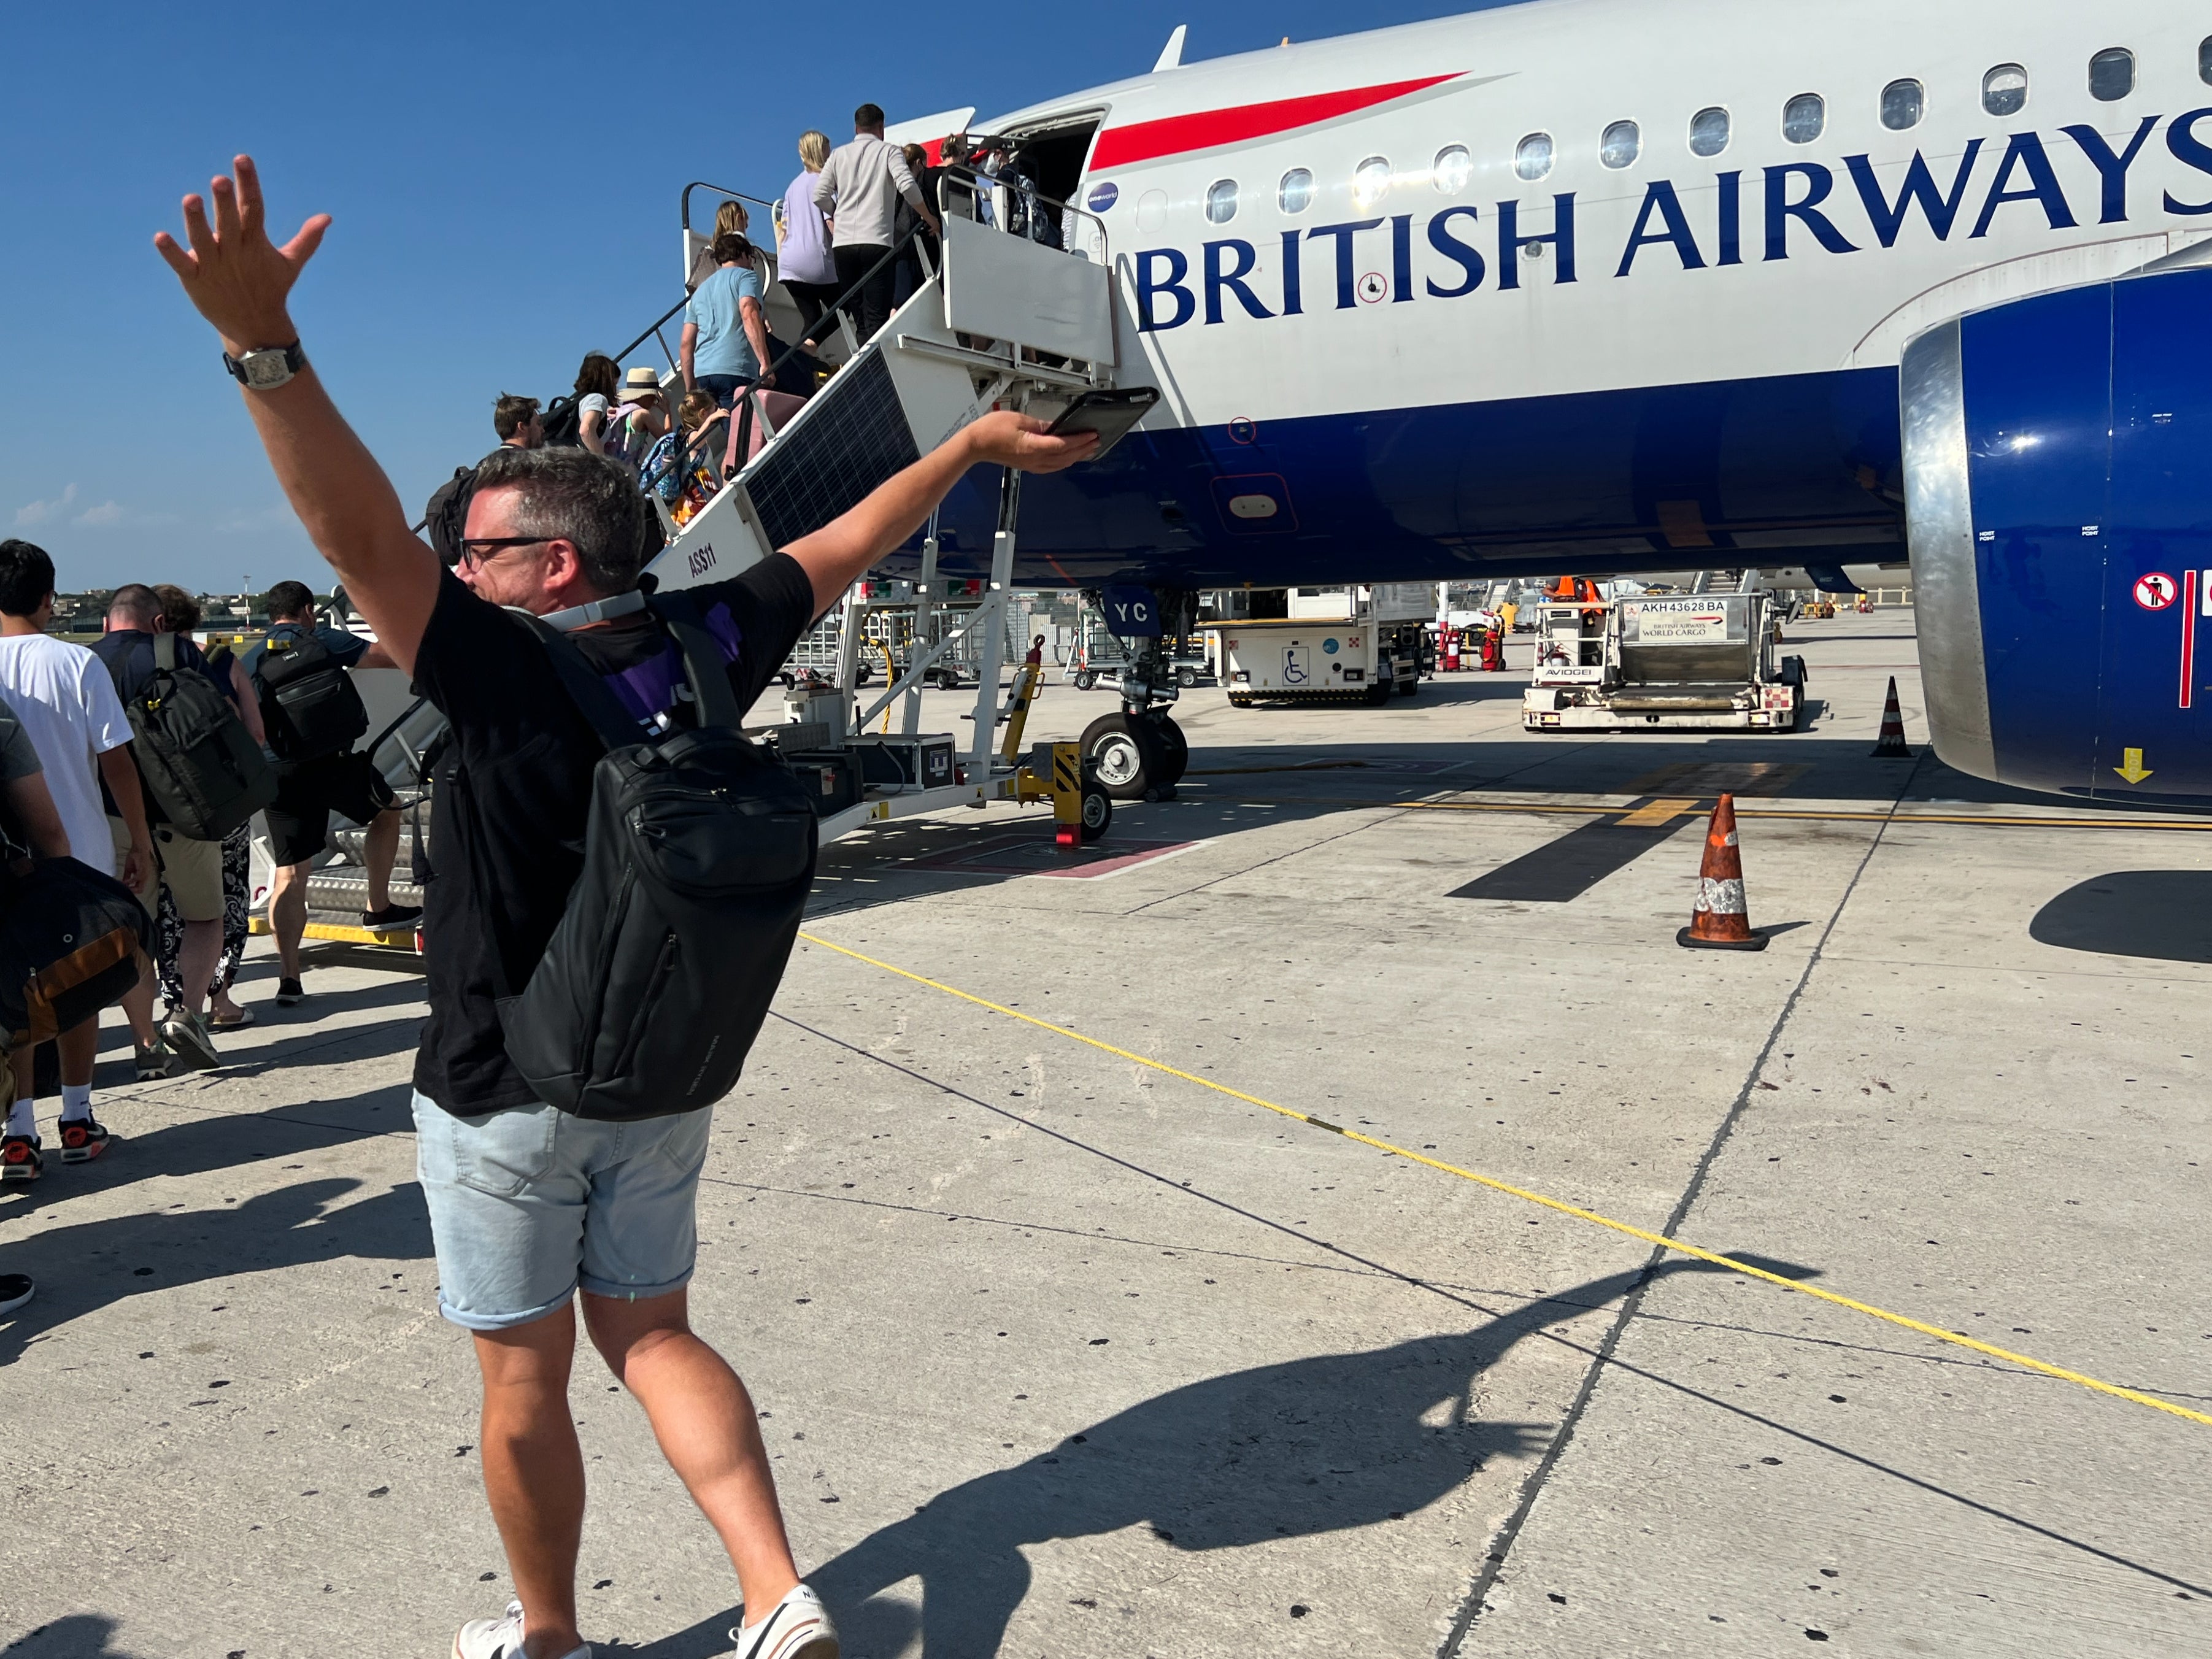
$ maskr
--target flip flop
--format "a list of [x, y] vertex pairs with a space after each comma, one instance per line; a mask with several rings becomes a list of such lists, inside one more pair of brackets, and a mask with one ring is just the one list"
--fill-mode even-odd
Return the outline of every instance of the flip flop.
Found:
[[255, 1023], [252, 1010], [241, 1007], [235, 1018], [227, 1018], [218, 1016], [210, 1016], [210, 1024], [212, 1029], [221, 1030], [238, 1030], [252, 1025]]

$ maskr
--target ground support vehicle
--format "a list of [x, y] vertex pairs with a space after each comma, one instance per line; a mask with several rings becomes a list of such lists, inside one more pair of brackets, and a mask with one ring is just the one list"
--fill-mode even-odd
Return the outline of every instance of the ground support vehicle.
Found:
[[[937, 644], [975, 608], [972, 599], [928, 605], [915, 598], [909, 584], [898, 584], [888, 597], [874, 590], [893, 587], [888, 584], [869, 584], [863, 625], [866, 642], [853, 669], [854, 687], [865, 687], [885, 678], [896, 678], [915, 658], [917, 640], [924, 649]], [[787, 687], [803, 679], [832, 680], [839, 666], [843, 612], [834, 611], [804, 635], [787, 660], [780, 678]], [[975, 684], [979, 672], [971, 650], [941, 654], [932, 665], [925, 679], [927, 685], [949, 690]]]
[[1806, 674], [1802, 657], [1777, 658], [1770, 595], [1753, 592], [1658, 599], [1625, 599], [1601, 605], [1547, 603], [1540, 617], [1534, 680], [1523, 696], [1523, 723], [1528, 731], [1685, 729], [1796, 730], [1802, 711]]
[[1427, 629], [1434, 604], [1433, 586], [1407, 584], [1339, 589], [1291, 589], [1281, 617], [1252, 617], [1205, 624], [1218, 636], [1217, 656], [1232, 706], [1247, 708], [1258, 701], [1382, 704], [1393, 695], [1414, 696], [1425, 664], [1433, 672], [1434, 647]]

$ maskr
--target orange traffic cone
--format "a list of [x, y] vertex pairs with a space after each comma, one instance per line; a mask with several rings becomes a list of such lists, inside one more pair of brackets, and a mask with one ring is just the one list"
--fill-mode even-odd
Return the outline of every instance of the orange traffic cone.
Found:
[[1912, 758], [1913, 751], [1907, 746], [1899, 702], [1895, 678], [1893, 675], [1889, 681], [1887, 700], [1877, 745], [1872, 752], [1874, 758]]
[[1749, 926], [1732, 794], [1723, 794], [1712, 814], [1701, 866], [1700, 890], [1690, 926], [1678, 932], [1677, 943], [1684, 947], [1763, 951], [1770, 941]]

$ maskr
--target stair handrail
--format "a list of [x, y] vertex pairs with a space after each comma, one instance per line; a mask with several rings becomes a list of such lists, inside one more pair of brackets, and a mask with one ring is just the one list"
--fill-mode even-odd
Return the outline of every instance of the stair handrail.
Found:
[[[941, 212], [949, 209], [945, 184], [964, 185], [972, 208], [965, 216], [978, 223], [984, 222], [973, 211], [972, 205], [979, 194], [1000, 188], [1017, 194], [1017, 186], [1004, 184], [998, 175], [987, 173], [972, 162], [947, 161], [942, 164], [939, 198]], [[1101, 258], [1097, 261], [1110, 270], [1112, 267], [1110, 244], [1105, 222], [1099, 215], [1075, 204], [1052, 198], [1032, 185], [1024, 185], [1018, 191], [1029, 200], [1058, 210], [1062, 216], [1071, 214], [1094, 225]], [[1088, 254], [1066, 246], [1064, 236], [1060, 250], [1071, 257], [1088, 258]], [[1009, 235], [1017, 234], [994, 222], [985, 227]]]
[[691, 229], [690, 206], [692, 191], [703, 188], [726, 198], [739, 200], [773, 211], [777, 203], [704, 180], [694, 180], [685, 185], [682, 194], [680, 207], [681, 227], [686, 233]]

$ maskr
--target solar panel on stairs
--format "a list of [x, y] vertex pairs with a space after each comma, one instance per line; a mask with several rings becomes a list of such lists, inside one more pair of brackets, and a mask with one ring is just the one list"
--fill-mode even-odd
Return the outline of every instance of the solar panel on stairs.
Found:
[[808, 410], [768, 452], [746, 483], [747, 492], [772, 546], [781, 547], [823, 526], [853, 507], [882, 483], [921, 459], [888, 366], [879, 352], [871, 352], [841, 371], [817, 397], [828, 404]]

